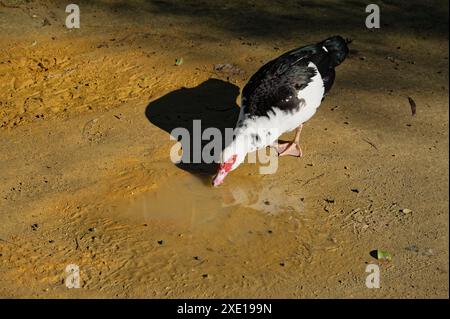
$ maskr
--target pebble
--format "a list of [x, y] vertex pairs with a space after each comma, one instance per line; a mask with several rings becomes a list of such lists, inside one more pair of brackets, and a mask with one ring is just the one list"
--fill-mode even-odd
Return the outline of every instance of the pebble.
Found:
[[403, 208], [402, 210], [401, 208], [401, 212], [405, 214], [408, 214], [412, 213], [412, 210], [407, 208]]
[[429, 248], [425, 250], [422, 254], [426, 256], [433, 256], [434, 254], [433, 250], [430, 248]]

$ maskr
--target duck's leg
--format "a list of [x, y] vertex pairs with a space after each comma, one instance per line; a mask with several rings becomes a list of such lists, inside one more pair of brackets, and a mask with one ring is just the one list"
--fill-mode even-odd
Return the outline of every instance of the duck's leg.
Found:
[[296, 134], [294, 140], [291, 142], [284, 143], [278, 144], [276, 146], [278, 153], [279, 156], [285, 156], [289, 155], [297, 157], [301, 157], [302, 155], [302, 151], [299, 143], [300, 139], [301, 130], [303, 125], [301, 124], [296, 130]]

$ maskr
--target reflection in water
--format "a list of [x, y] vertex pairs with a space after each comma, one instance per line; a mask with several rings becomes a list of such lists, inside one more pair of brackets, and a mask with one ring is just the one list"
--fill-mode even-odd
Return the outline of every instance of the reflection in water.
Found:
[[242, 184], [234, 186], [230, 185], [222, 190], [222, 198], [224, 206], [234, 206], [238, 205], [254, 209], [265, 213], [272, 214], [289, 211], [298, 213], [303, 211], [303, 205], [297, 196], [291, 196], [286, 193], [286, 189], [281, 188], [280, 185], [272, 185], [270, 184], [258, 185], [247, 183], [249, 184]]
[[[185, 234], [184, 241], [179, 243], [184, 248], [184, 253], [188, 252], [194, 256], [204, 249], [218, 251], [234, 249], [231, 255], [238, 256], [240, 249], [248, 249], [247, 244], [256, 247], [255, 238], [260, 238], [265, 245], [269, 245], [271, 252], [289, 251], [287, 258], [297, 258], [299, 256], [310, 263], [315, 251], [335, 249], [337, 244], [329, 239], [333, 237], [331, 224], [333, 220], [323, 219], [323, 215], [317, 214], [316, 207], [308, 206], [307, 210], [301, 199], [303, 195], [302, 191], [277, 179], [270, 181], [265, 180], [259, 176], [235, 176], [224, 185], [218, 188], [214, 188], [195, 176], [188, 174], [177, 174], [161, 180], [155, 189], [142, 195], [120, 211], [120, 216], [136, 223], [148, 224], [159, 238], [168, 238]], [[273, 227], [283, 231], [278, 231], [272, 243], [263, 237], [255, 237], [251, 234], [264, 233]], [[249, 259], [259, 258], [256, 252], [262, 249], [261, 247], [255, 250], [246, 250]]]
[[243, 207], [248, 208], [268, 214], [276, 214], [282, 212], [298, 213], [303, 211], [302, 203], [297, 196], [293, 196], [286, 193], [287, 191], [278, 185], [263, 183], [257, 183], [253, 180], [234, 180], [239, 183], [229, 183], [219, 188], [213, 188], [191, 175], [181, 176], [177, 175], [163, 181], [156, 189], [144, 195], [129, 207], [129, 212], [135, 217], [143, 218], [147, 222], [155, 221], [182, 226], [192, 229], [205, 224], [217, 223], [234, 210]]

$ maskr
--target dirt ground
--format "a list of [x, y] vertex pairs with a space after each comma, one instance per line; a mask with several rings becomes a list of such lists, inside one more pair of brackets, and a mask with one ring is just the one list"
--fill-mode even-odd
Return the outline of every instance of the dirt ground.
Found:
[[[65, 5], [62, 1], [0, 0], [0, 297], [63, 298], [171, 298], [175, 297], [322, 298], [448, 298], [449, 267], [448, 8], [448, 1], [376, 1], [381, 7], [381, 28], [370, 30], [364, 26], [366, 1], [192, 1], [157, 0], [151, 1], [80, 1], [81, 29], [65, 28]], [[262, 64], [290, 49], [321, 40], [334, 34], [353, 39], [350, 56], [337, 70], [336, 84], [313, 118], [305, 126], [302, 134], [303, 158], [280, 158], [277, 174], [260, 175], [256, 164], [245, 164], [230, 175], [219, 189], [209, 185], [211, 176], [192, 167], [175, 166], [169, 159], [170, 129], [197, 118], [209, 125], [233, 125], [239, 105], [239, 91]], [[372, 263], [380, 265], [381, 289], [366, 289], [366, 265]], [[81, 289], [67, 289], [65, 268], [71, 263], [80, 267]], [[392, 262], [378, 261], [369, 253], [378, 248], [392, 253]], [[241, 72], [216, 71], [215, 64], [233, 63]], [[408, 96], [416, 102], [417, 114], [412, 116]], [[183, 58], [182, 65], [175, 65], [176, 58]]]

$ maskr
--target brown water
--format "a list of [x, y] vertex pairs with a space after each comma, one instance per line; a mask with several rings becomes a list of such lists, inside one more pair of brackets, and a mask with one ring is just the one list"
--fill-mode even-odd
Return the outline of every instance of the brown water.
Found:
[[238, 182], [226, 183], [218, 188], [212, 188], [209, 182], [211, 177], [199, 178], [189, 174], [179, 174], [158, 182], [158, 187], [136, 198], [134, 202], [123, 208], [124, 215], [141, 223], [163, 222], [173, 225], [181, 230], [189, 230], [193, 232], [213, 232], [220, 229], [220, 225], [232, 214], [239, 210], [248, 209], [258, 212], [262, 216], [288, 212], [299, 217], [305, 208], [299, 196], [282, 196], [287, 191], [281, 187], [277, 187], [272, 184], [265, 184], [252, 179], [241, 178]]

